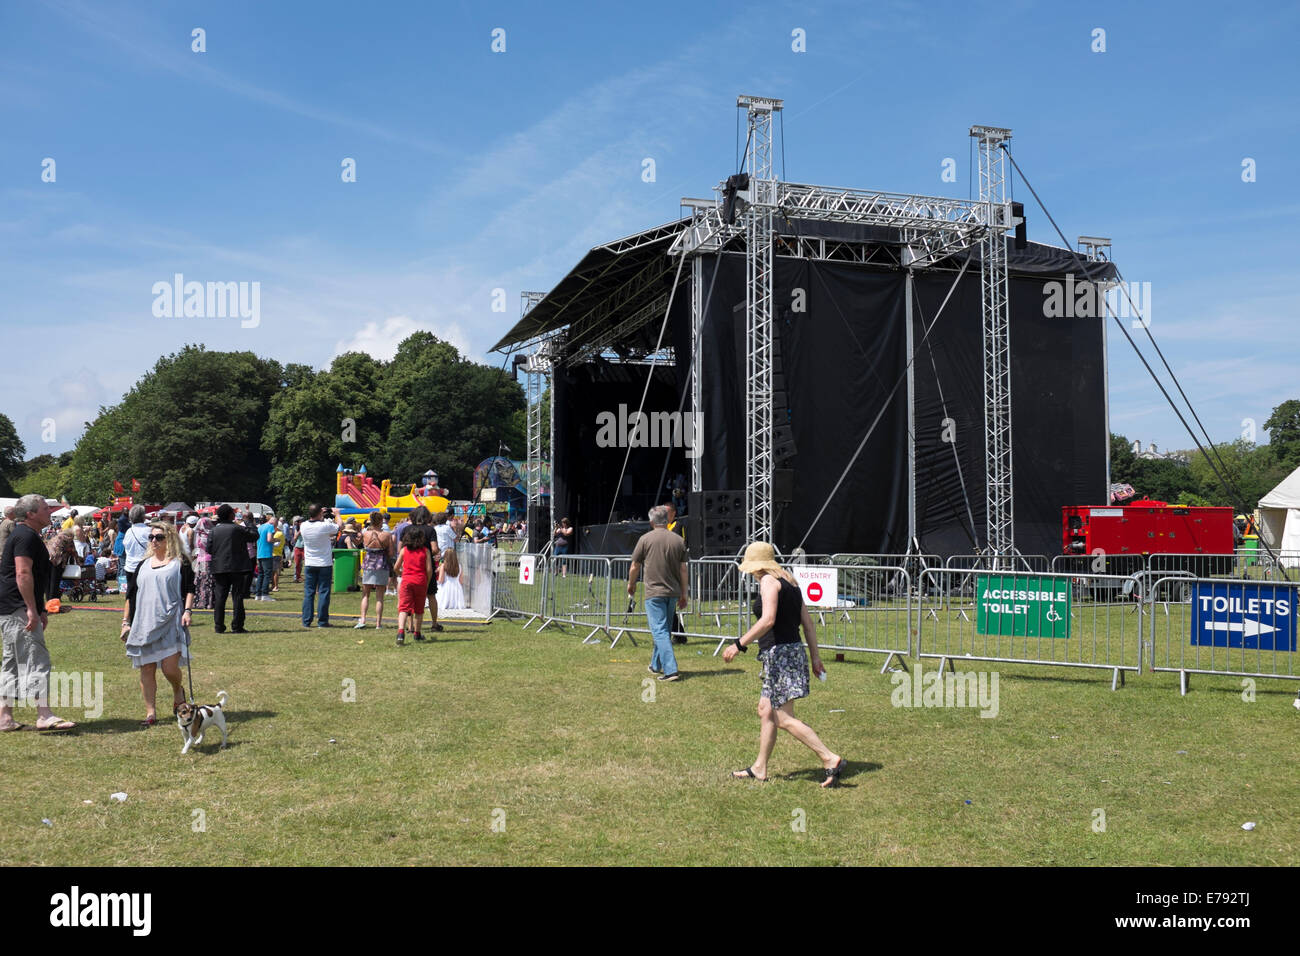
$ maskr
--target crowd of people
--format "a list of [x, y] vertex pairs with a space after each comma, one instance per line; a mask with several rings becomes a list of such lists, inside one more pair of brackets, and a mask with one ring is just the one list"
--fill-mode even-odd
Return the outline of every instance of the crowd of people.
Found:
[[[385, 597], [398, 597], [396, 645], [425, 640], [424, 613], [429, 610], [429, 631], [438, 632], [439, 593], [445, 608], [465, 605], [456, 545], [462, 541], [488, 543], [507, 533], [523, 536], [527, 528], [415, 509], [390, 529], [382, 512], [370, 513], [364, 527], [319, 504], [288, 522], [269, 512], [256, 516], [223, 503], [212, 516], [157, 514], [147, 522], [144, 507], [135, 505], [115, 526], [70, 515], [61, 525], [52, 524], [49, 503], [39, 495], [26, 495], [5, 512], [0, 527], [0, 630], [4, 656], [0, 669], [0, 733], [25, 729], [12, 713], [16, 700], [30, 701], [36, 708], [35, 730], [67, 731], [77, 727], [49, 707], [51, 660], [44, 638], [51, 603], [65, 581], [63, 567], [119, 566], [125, 598], [120, 636], [138, 676], [146, 711], [142, 726], [157, 724], [157, 671], [161, 670], [173, 693], [173, 716], [186, 701], [180, 665], [190, 662], [191, 611], [211, 606], [215, 633], [224, 633], [226, 600], [233, 601], [232, 633], [245, 633], [244, 600], [274, 601], [286, 555], [292, 555], [295, 582], [303, 582], [302, 626], [327, 627], [336, 548], [361, 551], [361, 607], [355, 628], [367, 628], [373, 598], [375, 627], [382, 630]], [[758, 643], [762, 686], [759, 703], [760, 733], [757, 759], [734, 777], [762, 781], [780, 729], [816, 753], [824, 768], [823, 786], [836, 786], [848, 763], [793, 714], [793, 701], [808, 696], [811, 674], [824, 675], [814, 624], [793, 577], [778, 563], [772, 545], [757, 541], [749, 546], [738, 569], [757, 578], [760, 593], [752, 608], [755, 623], [723, 653], [726, 663]], [[631, 558], [627, 594], [634, 599], [638, 582], [644, 579], [646, 614], [655, 645], [649, 669], [667, 683], [681, 678], [672, 644], [675, 610], [686, 608], [690, 598], [687, 550], [676, 526], [673, 503], [650, 509], [651, 530], [638, 541]], [[566, 517], [555, 527], [551, 544], [557, 557], [571, 553], [574, 531]]]

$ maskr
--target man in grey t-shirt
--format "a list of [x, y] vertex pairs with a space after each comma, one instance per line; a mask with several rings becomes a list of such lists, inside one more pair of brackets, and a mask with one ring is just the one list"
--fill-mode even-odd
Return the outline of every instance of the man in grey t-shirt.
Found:
[[636, 585], [644, 569], [645, 585], [645, 607], [655, 647], [650, 666], [651, 671], [660, 674], [660, 681], [678, 680], [678, 667], [672, 647], [671, 632], [674, 600], [678, 608], [685, 609], [689, 598], [688, 572], [686, 547], [681, 537], [667, 530], [668, 510], [660, 505], [648, 512], [652, 529], [639, 539], [633, 551], [627, 591], [629, 597], [634, 597]]

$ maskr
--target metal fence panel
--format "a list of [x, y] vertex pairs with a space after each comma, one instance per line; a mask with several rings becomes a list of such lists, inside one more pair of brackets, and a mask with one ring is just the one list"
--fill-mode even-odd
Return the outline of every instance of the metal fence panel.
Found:
[[[719, 649], [724, 642], [744, 634], [747, 611], [743, 598], [750, 579], [739, 574], [736, 562], [730, 558], [706, 558], [689, 560], [688, 569], [690, 596], [687, 608], [679, 613], [683, 627], [673, 629], [674, 637], [682, 639], [698, 638], [717, 642]], [[650, 634], [641, 588], [635, 597], [627, 596], [626, 587], [630, 571], [631, 557], [625, 556], [607, 556], [611, 564], [612, 590], [610, 622], [615, 642], [626, 632], [630, 638], [636, 633]]]
[[1056, 555], [1051, 558], [1051, 573], [1082, 575], [1095, 574], [1129, 576], [1145, 571], [1147, 567], [1147, 556], [1142, 554], [1108, 554], [1099, 552], [1094, 554]]
[[[491, 607], [489, 619], [498, 615], [512, 618], [525, 617], [524, 628], [544, 617], [546, 607], [545, 592], [546, 584], [545, 559], [540, 556], [508, 552], [494, 549], [492, 562]], [[526, 563], [530, 569], [526, 575], [521, 570]]]
[[945, 568], [957, 570], [975, 571], [1007, 568], [1026, 573], [1049, 573], [1051, 566], [1049, 559], [1042, 555], [1014, 555], [1010, 557], [1001, 557], [978, 554], [969, 555], [951, 555], [944, 563]]
[[808, 609], [817, 627], [817, 642], [820, 648], [838, 651], [850, 651], [886, 654], [882, 674], [895, 659], [906, 669], [905, 657], [912, 651], [912, 583], [908, 572], [901, 566], [840, 565], [831, 567], [836, 573], [836, 601], [833, 607], [818, 607], [810, 604]]
[[1132, 579], [1113, 575], [1079, 575], [1026, 573], [947, 568], [925, 571], [919, 593], [916, 657], [947, 660], [970, 659], [1112, 670], [1112, 688], [1122, 683], [1124, 673], [1141, 671], [1142, 617], [1137, 601], [1114, 599]]
[[1158, 575], [1180, 572], [1198, 578], [1223, 577], [1238, 577], [1240, 573], [1236, 557], [1231, 554], [1218, 555], [1199, 553], [1153, 553], [1148, 556], [1148, 570]]
[[591, 628], [583, 643], [591, 642], [597, 633], [603, 631], [609, 636], [611, 588], [611, 563], [609, 558], [600, 556], [565, 556], [547, 557], [545, 576], [545, 621], [538, 631], [554, 623], [569, 624]]
[[[1192, 604], [1198, 590], [1212, 586], [1222, 589], [1235, 583], [1219, 578], [1190, 578], [1179, 574], [1153, 579], [1146, 604], [1147, 642], [1151, 655], [1152, 672], [1180, 672], [1180, 693], [1187, 694], [1189, 674], [1196, 673], [1243, 677], [1300, 680], [1296, 652], [1266, 625], [1255, 619], [1252, 635], [1248, 608], [1232, 607], [1229, 599], [1220, 604], [1203, 596], [1206, 606], [1200, 609], [1199, 622], [1208, 633], [1194, 639], [1193, 630], [1199, 619]], [[1249, 587], [1271, 619], [1274, 612], [1265, 602], [1286, 602], [1284, 617], [1294, 618], [1300, 593], [1300, 582], [1272, 581], [1249, 581]]]

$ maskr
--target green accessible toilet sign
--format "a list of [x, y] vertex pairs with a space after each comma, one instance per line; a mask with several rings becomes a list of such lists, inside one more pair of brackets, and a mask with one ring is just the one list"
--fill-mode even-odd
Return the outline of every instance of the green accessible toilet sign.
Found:
[[977, 632], [984, 635], [1065, 638], [1070, 637], [1070, 588], [1068, 578], [1025, 575], [979, 575], [977, 579], [976, 597], [977, 609]]

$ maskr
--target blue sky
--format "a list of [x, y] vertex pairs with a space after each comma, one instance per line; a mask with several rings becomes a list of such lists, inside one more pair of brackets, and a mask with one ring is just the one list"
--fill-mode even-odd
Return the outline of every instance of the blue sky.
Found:
[[[1151, 283], [1151, 327], [1215, 441], [1238, 438], [1245, 418], [1262, 425], [1274, 404], [1299, 395], [1294, 331], [1300, 197], [1300, 114], [1294, 45], [1300, 13], [1293, 4], [850, 3], [616, 5], [421, 3], [121, 3], [109, 1], [0, 4], [0, 325], [10, 348], [0, 386], [0, 410], [14, 420], [30, 454], [70, 449], [100, 404], [113, 404], [160, 356], [192, 341], [322, 367], [348, 347], [387, 357], [410, 330], [429, 329], [478, 360], [517, 318], [520, 290], [549, 290], [590, 246], [676, 217], [681, 196], [703, 196], [735, 166], [735, 94], [783, 96], [787, 179], [962, 197], [968, 195], [969, 124], [1011, 126], [1013, 153], [1068, 236], [1108, 235], [1127, 280]], [[1192, 443], [1111, 326], [1111, 429], [1171, 449]], [[178, 273], [190, 281], [260, 282], [260, 324], [244, 329], [237, 318], [155, 318], [152, 287]], [[1021, 185], [1033, 240], [1058, 241]], [[940, 181], [944, 158], [956, 159], [958, 183]], [[357, 182], [341, 182], [343, 158], [356, 159]], [[206, 30], [206, 52], [191, 51], [193, 28]], [[1256, 160], [1256, 182], [1241, 181], [1245, 157]], [[506, 289], [506, 313], [491, 310], [495, 288]], [[792, 30], [805, 31], [807, 52], [792, 51]], [[55, 182], [41, 181], [44, 158], [55, 159]], [[642, 181], [643, 158], [655, 159], [655, 182]], [[490, 49], [496, 27], [505, 29], [505, 53]], [[1094, 28], [1105, 29], [1105, 52], [1092, 52]], [[11, 350], [31, 332], [39, 353]], [[42, 441], [44, 420], [55, 420], [54, 441]]]

